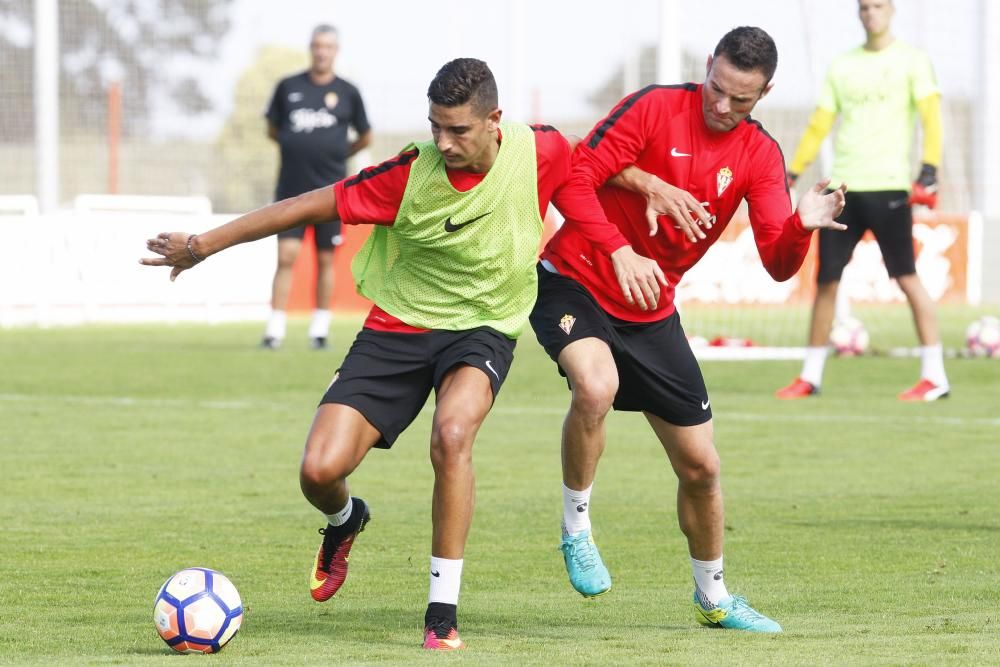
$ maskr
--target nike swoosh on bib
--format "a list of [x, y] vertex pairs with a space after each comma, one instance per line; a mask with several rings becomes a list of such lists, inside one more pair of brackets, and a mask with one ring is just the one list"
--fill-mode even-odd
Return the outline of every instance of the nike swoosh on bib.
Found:
[[451, 233], [456, 231], [485, 217], [491, 214], [493, 212], [491, 211], [461, 223], [453, 224], [450, 215], [444, 222], [444, 228], [446, 232]]

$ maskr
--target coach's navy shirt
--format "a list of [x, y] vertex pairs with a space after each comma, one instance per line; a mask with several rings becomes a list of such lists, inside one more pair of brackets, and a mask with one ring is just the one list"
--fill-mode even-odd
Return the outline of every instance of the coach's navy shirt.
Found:
[[278, 128], [278, 141], [280, 146], [281, 164], [276, 194], [278, 200], [293, 196], [339, 181], [346, 176], [346, 161], [350, 147], [348, 128], [353, 127], [358, 134], [363, 134], [370, 129], [360, 92], [353, 84], [339, 77], [325, 85], [317, 85], [310, 78], [307, 71], [281, 80], [275, 90], [266, 114], [268, 121]]

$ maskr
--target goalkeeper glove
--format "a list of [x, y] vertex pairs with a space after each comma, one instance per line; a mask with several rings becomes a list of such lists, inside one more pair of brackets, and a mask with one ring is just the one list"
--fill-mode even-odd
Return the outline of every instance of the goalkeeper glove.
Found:
[[913, 185], [909, 201], [910, 205], [922, 205], [932, 209], [936, 208], [938, 196], [937, 178], [936, 174], [937, 170], [935, 166], [925, 163], [921, 167], [920, 173]]

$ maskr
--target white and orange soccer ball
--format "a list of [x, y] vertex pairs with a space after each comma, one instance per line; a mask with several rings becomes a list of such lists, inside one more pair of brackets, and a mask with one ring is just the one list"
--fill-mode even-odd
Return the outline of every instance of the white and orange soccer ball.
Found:
[[154, 601], [153, 618], [160, 637], [174, 650], [183, 653], [214, 653], [219, 651], [230, 641], [240, 628], [243, 616], [242, 602], [235, 586], [222, 573], [206, 568], [196, 567], [182, 570], [174, 574], [163, 584]]
[[979, 357], [1000, 358], [1000, 319], [990, 316], [983, 316], [971, 323], [966, 330], [966, 346], [971, 355]]
[[857, 356], [866, 352], [869, 345], [869, 335], [862, 322], [854, 317], [845, 317], [834, 322], [830, 335], [830, 343], [838, 356]]

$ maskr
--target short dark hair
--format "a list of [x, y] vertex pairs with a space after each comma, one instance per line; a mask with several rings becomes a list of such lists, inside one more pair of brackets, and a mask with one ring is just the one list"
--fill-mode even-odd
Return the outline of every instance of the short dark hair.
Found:
[[470, 103], [477, 114], [485, 115], [498, 107], [498, 95], [496, 82], [493, 74], [485, 62], [472, 58], [458, 58], [447, 63], [439, 70], [429, 86], [427, 93], [428, 99], [434, 104], [449, 107], [459, 106]]
[[726, 59], [741, 71], [748, 71], [759, 70], [764, 74], [767, 84], [773, 76], [777, 66], [778, 55], [776, 45], [768, 33], [758, 27], [742, 26], [733, 29], [724, 35], [715, 48], [714, 57], [725, 55]]

